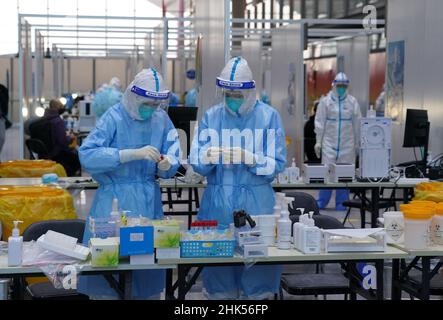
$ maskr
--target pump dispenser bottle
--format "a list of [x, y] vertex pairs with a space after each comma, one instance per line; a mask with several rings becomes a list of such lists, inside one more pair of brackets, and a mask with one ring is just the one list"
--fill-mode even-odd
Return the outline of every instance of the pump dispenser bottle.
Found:
[[300, 172], [298, 167], [296, 167], [295, 158], [292, 158], [292, 162], [291, 167], [288, 168], [288, 176], [289, 182], [290, 184], [294, 184], [297, 183], [299, 176]]
[[278, 237], [278, 241], [277, 245], [278, 249], [286, 250], [290, 249], [291, 245], [291, 220], [289, 219], [289, 215], [288, 206], [294, 199], [289, 197], [285, 197], [283, 201], [280, 219], [278, 221], [277, 231]]
[[321, 249], [321, 230], [315, 226], [315, 222], [313, 218], [313, 211], [309, 212], [309, 216], [306, 220], [305, 224], [302, 230], [301, 245], [301, 251], [306, 254], [315, 254], [320, 253]]
[[14, 225], [14, 230], [13, 228], [12, 234], [13, 235], [8, 238], [8, 266], [20, 266], [22, 263], [23, 236], [20, 236], [20, 232], [18, 226], [19, 223], [23, 223], [23, 221], [13, 221]]

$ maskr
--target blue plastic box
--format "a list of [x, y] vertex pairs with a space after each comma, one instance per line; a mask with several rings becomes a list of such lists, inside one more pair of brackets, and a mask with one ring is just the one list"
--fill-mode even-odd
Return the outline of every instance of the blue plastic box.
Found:
[[141, 255], [150, 254], [154, 254], [154, 247], [153, 226], [139, 226], [137, 227], [124, 227], [120, 228], [120, 256]]
[[234, 240], [228, 240], [220, 241], [222, 240], [212, 241], [201, 240], [199, 241], [180, 241], [180, 254], [181, 258], [204, 258], [233, 257], [236, 241]]

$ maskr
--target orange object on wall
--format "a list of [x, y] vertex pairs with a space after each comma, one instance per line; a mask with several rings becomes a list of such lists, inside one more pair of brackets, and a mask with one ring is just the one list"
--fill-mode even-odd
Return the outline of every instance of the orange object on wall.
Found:
[[[326, 95], [331, 89], [331, 85], [336, 73], [336, 57], [332, 57], [328, 58], [323, 58], [308, 60], [306, 61], [307, 71], [307, 83], [308, 105], [312, 105], [315, 100], [319, 99], [322, 95]], [[382, 91], [385, 81], [386, 59], [385, 52], [371, 53], [369, 59], [370, 81], [370, 86], [369, 90], [370, 96], [370, 103], [374, 105], [376, 100]], [[350, 82], [352, 87], [352, 78]]]

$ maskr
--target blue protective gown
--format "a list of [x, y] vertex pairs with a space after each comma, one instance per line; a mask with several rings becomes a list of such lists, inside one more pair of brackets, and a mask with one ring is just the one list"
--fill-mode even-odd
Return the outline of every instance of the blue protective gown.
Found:
[[[272, 214], [275, 203], [274, 191], [271, 185], [276, 175], [284, 170], [286, 162], [286, 152], [285, 136], [281, 119], [277, 111], [268, 105], [258, 101], [250, 112], [243, 116], [234, 115], [227, 111], [223, 103], [213, 107], [206, 112], [198, 128], [198, 134], [208, 128], [215, 130], [220, 136], [220, 144], [210, 142], [212, 146], [221, 146], [222, 129], [264, 129], [264, 138], [268, 129], [275, 129], [275, 155], [268, 151], [265, 137], [261, 142], [255, 141], [254, 150], [255, 153], [259, 142], [264, 146], [258, 150], [263, 150], [264, 155], [267, 156], [265, 164], [257, 164], [254, 168], [243, 164], [228, 165], [218, 164], [210, 164], [206, 165], [198, 161], [199, 153], [206, 149], [210, 140], [200, 142], [196, 134], [192, 145], [190, 158], [192, 166], [196, 172], [207, 177], [208, 185], [203, 195], [198, 215], [198, 220], [217, 219], [220, 227], [228, 227], [233, 221], [233, 210], [242, 209], [252, 215]], [[203, 281], [207, 292], [217, 298], [238, 298], [242, 295], [247, 297], [258, 298], [265, 294], [278, 292], [282, 268], [278, 266], [254, 266], [250, 268], [240, 267], [206, 267], [203, 272]], [[258, 169], [271, 163], [275, 163], [273, 170], [266, 175], [258, 175]], [[245, 139], [241, 140], [241, 147], [245, 148]]]
[[172, 92], [170, 92], [169, 106], [173, 107], [177, 107], [180, 103], [180, 99], [178, 95]]
[[192, 89], [188, 91], [185, 97], [185, 107], [196, 107], [197, 91], [197, 89], [196, 88], [192, 88]]
[[[120, 102], [110, 108], [100, 119], [95, 128], [89, 135], [80, 148], [79, 153], [81, 164], [100, 185], [98, 189], [89, 214], [93, 217], [108, 217], [112, 208], [112, 198], [117, 197], [119, 208], [153, 219], [161, 219], [163, 214], [160, 189], [158, 184], [155, 180], [157, 175], [162, 178], [169, 178], [175, 175], [178, 166], [179, 144], [177, 138], [168, 140], [168, 134], [172, 129], [174, 138], [175, 129], [167, 114], [162, 110], [157, 110], [150, 119], [143, 121], [133, 120]], [[133, 271], [133, 297], [137, 299], [143, 299], [159, 293], [163, 290], [165, 282], [163, 270], [154, 271]], [[161, 153], [177, 160], [168, 171], [159, 171], [156, 163], [146, 160], [133, 161], [122, 164], [119, 157], [119, 150], [140, 148], [149, 145], [156, 147]], [[118, 296], [102, 276], [85, 276], [80, 278], [79, 291], [92, 296], [101, 297], [111, 297]], [[86, 228], [83, 242], [87, 244], [90, 237], [90, 229]]]

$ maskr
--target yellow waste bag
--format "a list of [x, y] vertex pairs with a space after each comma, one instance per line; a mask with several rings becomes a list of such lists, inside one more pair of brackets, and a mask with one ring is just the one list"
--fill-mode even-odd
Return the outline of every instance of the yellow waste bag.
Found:
[[415, 190], [415, 193], [414, 200], [423, 200], [436, 202], [438, 203], [443, 202], [443, 190], [435, 191], [429, 191]]
[[45, 174], [50, 173], [54, 173], [61, 177], [66, 177], [67, 175], [65, 170], [63, 166], [51, 160], [14, 160], [16, 161], [11, 161], [0, 163], [0, 178], [33, 178], [40, 177]]
[[0, 186], [0, 219], [3, 229], [3, 239], [8, 239], [12, 232], [14, 220], [20, 220], [24, 223], [19, 225], [21, 233], [30, 225], [35, 222], [47, 220], [53, 220], [76, 219], [77, 217], [72, 196], [66, 190], [54, 187], [46, 186]]
[[443, 191], [443, 182], [425, 182], [427, 183], [422, 183], [417, 185], [415, 189], [417, 190], [424, 191]]

